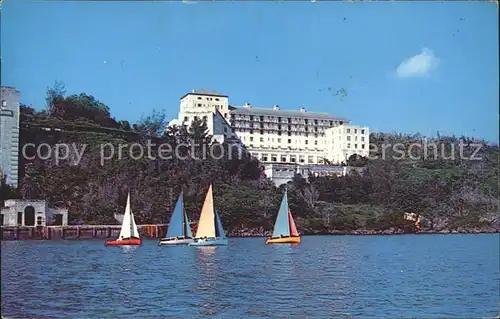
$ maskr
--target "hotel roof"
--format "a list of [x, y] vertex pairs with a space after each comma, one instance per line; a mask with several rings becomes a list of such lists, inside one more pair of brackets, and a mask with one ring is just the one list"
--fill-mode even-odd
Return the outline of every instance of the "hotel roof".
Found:
[[224, 97], [228, 97], [228, 96], [212, 90], [208, 89], [201, 88], [199, 89], [194, 89], [190, 92], [182, 96], [181, 99], [188, 95], [192, 95], [190, 94], [197, 95], [204, 95], [213, 96]]
[[279, 110], [267, 108], [243, 107], [234, 107], [234, 109], [230, 112], [235, 114], [256, 115], [274, 116], [281, 117], [295, 117], [315, 119], [332, 120], [337, 120], [349, 122], [347, 119], [338, 117], [332, 116], [327, 113], [313, 112], [290, 110], [277, 109]]

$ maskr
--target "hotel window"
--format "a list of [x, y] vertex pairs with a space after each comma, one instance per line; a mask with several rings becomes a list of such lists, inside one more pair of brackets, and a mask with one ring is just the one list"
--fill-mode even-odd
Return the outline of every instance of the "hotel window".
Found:
[[265, 163], [268, 159], [267, 155], [263, 155], [262, 159]]
[[358, 148], [358, 144], [354, 144], [354, 148], [357, 149]]
[[277, 157], [273, 156], [271, 160], [274, 162], [278, 161], [277, 160]]
[[347, 148], [350, 148], [350, 143], [348, 143], [347, 146]]
[[189, 117], [185, 116], [187, 117], [184, 117], [184, 121], [189, 121]]
[[291, 162], [295, 163], [296, 162], [296, 158], [295, 157], [291, 157]]
[[279, 132], [278, 130], [278, 135], [281, 136], [282, 135], [280, 130]]
[[291, 130], [291, 126], [289, 124], [288, 128], [289, 132]]
[[330, 121], [330, 126], [333, 126], [333, 121]]
[[250, 141], [253, 141], [253, 137], [250, 137]]
[[365, 129], [361, 130], [361, 134], [365, 134], [365, 130], [363, 130]]
[[364, 149], [365, 148], [365, 144], [361, 144], [361, 148]]
[[315, 140], [314, 143], [314, 145], [318, 145], [317, 140]]
[[292, 133], [290, 132], [288, 132], [288, 136], [292, 136]]
[[281, 123], [281, 117], [278, 117], [278, 122]]
[[355, 135], [357, 133], [357, 129], [355, 129], [354, 131]]
[[216, 101], [219, 101], [219, 98], [215, 98]]
[[287, 121], [289, 123], [291, 123], [291, 118], [288, 118]]
[[350, 133], [350, 129], [346, 129], [346, 133]]
[[306, 125], [308, 124], [308, 120], [306, 119], [304, 120]]
[[263, 135], [264, 134], [264, 130], [260, 130], [260, 134]]
[[316, 124], [318, 124], [318, 120], [314, 120], [314, 124], [318, 125]]
[[253, 130], [250, 130], [250, 134], [253, 134]]
[[196, 99], [200, 100], [203, 98], [199, 97]]
[[250, 120], [253, 121], [254, 120], [254, 116], [252, 115], [250, 115]]
[[365, 141], [365, 139], [362, 135], [361, 140], [361, 141]]
[[308, 163], [313, 163], [314, 161], [313, 156], [308, 156]]
[[308, 140], [305, 140], [305, 144], [307, 145], [308, 144]]
[[253, 148], [253, 144], [249, 144], [249, 147], [252, 148]]
[[357, 136], [355, 136], [355, 141], [357, 141]]
[[291, 139], [288, 139], [288, 143], [291, 143]]
[[347, 136], [347, 141], [350, 141], [351, 140], [351, 136]]
[[279, 143], [281, 143], [281, 138], [278, 138], [277, 141]]
[[286, 162], [286, 157], [282, 157], [281, 161], [282, 159], [282, 162]]
[[198, 117], [196, 116], [194, 116], [194, 121], [197, 121], [198, 119]]
[[260, 116], [260, 121], [264, 121], [264, 116]]
[[203, 105], [201, 104], [196, 105], [199, 107], [200, 107]]
[[314, 137], [317, 138], [318, 136], [318, 134], [314, 134]]
[[261, 137], [260, 140], [260, 142], [264, 142], [264, 138]]
[[227, 127], [224, 127], [224, 132], [227, 133]]
[[308, 132], [308, 127], [305, 127], [305, 131]]

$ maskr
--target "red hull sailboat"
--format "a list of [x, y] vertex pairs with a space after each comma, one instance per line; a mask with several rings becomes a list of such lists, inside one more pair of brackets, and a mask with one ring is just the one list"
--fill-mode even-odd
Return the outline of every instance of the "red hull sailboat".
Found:
[[106, 241], [105, 246], [113, 246], [136, 245], [141, 245], [141, 241], [139, 233], [134, 218], [133, 214], [130, 207], [130, 194], [128, 194], [127, 202], [125, 212], [123, 219], [121, 230], [118, 239], [110, 241]]

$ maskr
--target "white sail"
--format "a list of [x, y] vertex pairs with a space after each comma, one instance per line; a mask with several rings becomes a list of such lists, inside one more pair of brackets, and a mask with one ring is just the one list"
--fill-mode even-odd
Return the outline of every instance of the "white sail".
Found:
[[118, 240], [129, 239], [127, 238], [135, 237], [139, 238], [139, 235], [136, 224], [131, 211], [130, 204], [130, 194], [128, 194], [127, 202], [124, 216], [123, 217], [123, 221], [121, 229]]
[[131, 211], [132, 228], [132, 237], [139, 238], [140, 238], [139, 231], [138, 233], [138, 228], [135, 222], [135, 219], [133, 214]]
[[212, 190], [212, 186], [210, 185], [209, 189], [204, 202], [201, 213], [196, 234], [196, 238], [200, 238], [205, 237], [212, 238], [216, 237], [215, 222], [215, 215], [214, 210]]

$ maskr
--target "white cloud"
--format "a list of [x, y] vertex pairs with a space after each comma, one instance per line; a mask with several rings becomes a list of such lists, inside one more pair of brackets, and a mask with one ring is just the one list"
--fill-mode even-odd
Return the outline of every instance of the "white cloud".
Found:
[[434, 54], [431, 49], [423, 48], [420, 53], [416, 55], [406, 59], [397, 67], [396, 72], [399, 78], [405, 78], [421, 76], [426, 76], [431, 71], [437, 67], [440, 61]]

